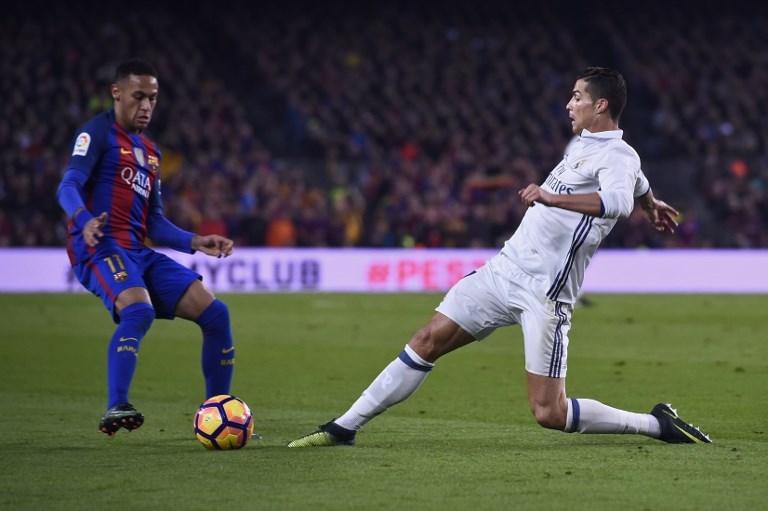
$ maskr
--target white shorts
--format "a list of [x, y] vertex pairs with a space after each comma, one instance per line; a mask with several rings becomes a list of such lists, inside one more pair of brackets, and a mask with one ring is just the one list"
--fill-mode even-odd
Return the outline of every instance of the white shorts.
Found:
[[558, 378], [565, 378], [567, 370], [567, 358], [568, 338], [573, 307], [568, 303], [552, 301], [546, 297], [546, 284], [530, 276], [513, 263], [504, 254], [499, 253], [476, 271], [463, 278], [450, 289], [436, 310], [454, 321], [463, 329], [478, 340], [485, 338], [498, 328], [520, 323], [523, 332], [526, 370], [533, 374]]

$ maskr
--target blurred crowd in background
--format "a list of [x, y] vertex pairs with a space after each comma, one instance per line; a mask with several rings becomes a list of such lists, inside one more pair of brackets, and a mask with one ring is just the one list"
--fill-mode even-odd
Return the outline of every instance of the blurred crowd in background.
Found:
[[573, 14], [574, 4], [532, 5], [522, 11], [499, 3], [477, 6], [456, 3], [440, 7], [397, 5], [363, 11], [334, 7], [289, 6], [266, 8], [234, 4], [225, 9], [204, 8], [181, 13], [158, 6], [113, 17], [58, 6], [42, 14], [10, 10], [0, 24], [0, 246], [56, 246], [65, 244], [65, 217], [55, 200], [55, 189], [68, 161], [77, 127], [112, 104], [108, 89], [116, 64], [129, 57], [142, 57], [158, 68], [160, 98], [149, 134], [162, 148], [163, 194], [167, 216], [186, 229], [229, 236], [242, 246], [498, 247], [514, 231], [525, 211], [516, 191], [531, 182], [540, 183], [559, 161], [571, 135], [565, 110], [575, 75], [589, 64], [619, 68], [628, 81], [629, 102], [621, 123], [625, 139], [637, 149], [656, 194], [681, 209], [681, 224], [676, 236], [659, 236], [637, 211], [605, 240], [612, 247], [768, 247], [768, 30], [766, 12], [721, 12], [715, 5], [674, 12], [651, 8], [626, 13], [621, 6]]

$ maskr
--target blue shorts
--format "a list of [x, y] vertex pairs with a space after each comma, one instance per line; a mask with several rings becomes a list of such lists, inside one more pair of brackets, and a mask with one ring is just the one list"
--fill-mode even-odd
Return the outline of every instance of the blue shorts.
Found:
[[114, 307], [118, 295], [127, 288], [140, 287], [147, 289], [157, 318], [173, 320], [178, 302], [192, 283], [196, 280], [202, 280], [201, 276], [170, 258], [149, 248], [134, 250], [125, 249], [110, 241], [102, 240], [96, 247], [96, 252], [87, 259], [73, 266], [73, 272], [84, 287], [99, 297], [110, 312], [115, 322], [120, 322]]

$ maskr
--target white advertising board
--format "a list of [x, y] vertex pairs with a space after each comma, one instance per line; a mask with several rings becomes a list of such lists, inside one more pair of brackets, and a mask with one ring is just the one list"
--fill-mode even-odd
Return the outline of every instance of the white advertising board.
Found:
[[[447, 290], [452, 284], [496, 254], [498, 250], [447, 249], [288, 249], [238, 248], [230, 258], [218, 259], [199, 254], [191, 255], [170, 251], [163, 252], [200, 273], [209, 287], [218, 292], [441, 292]], [[587, 271], [583, 290], [588, 293], [768, 293], [768, 250], [606, 250], [598, 251]], [[0, 248], [0, 292], [75, 292], [83, 289], [72, 275], [64, 248]]]

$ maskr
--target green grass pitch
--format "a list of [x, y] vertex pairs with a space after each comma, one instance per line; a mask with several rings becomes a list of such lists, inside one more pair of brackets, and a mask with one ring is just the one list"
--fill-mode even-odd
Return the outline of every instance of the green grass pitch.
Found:
[[304, 294], [223, 296], [230, 306], [237, 347], [237, 362], [233, 391], [251, 405], [262, 440], [239, 451], [209, 452], [195, 441], [191, 419], [203, 396], [199, 330], [186, 321], [156, 321], [143, 343], [131, 400], [147, 416], [143, 428], [108, 439], [96, 430], [105, 402], [105, 348], [113, 326], [97, 298], [81, 295], [0, 295], [0, 316], [3, 320], [0, 359], [0, 509], [329, 509], [626, 509], [760, 509], [768, 505], [768, 343], [765, 296], [593, 296], [594, 307], [576, 309], [571, 335], [568, 389], [570, 396], [591, 397], [625, 409], [648, 411], [657, 401], [671, 401], [684, 417], [703, 427], [716, 442], [711, 445], [669, 445], [639, 436], [570, 435], [538, 428], [527, 409], [520, 329], [515, 326], [443, 358], [414, 397], [376, 419], [362, 431], [355, 448], [288, 450], [284, 444], [346, 409], [376, 374], [395, 357], [413, 331], [430, 317], [438, 295], [348, 295]]

